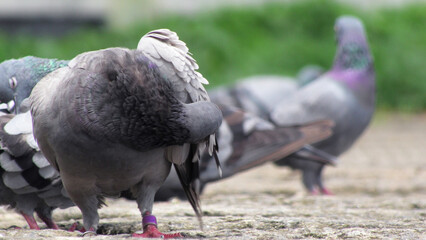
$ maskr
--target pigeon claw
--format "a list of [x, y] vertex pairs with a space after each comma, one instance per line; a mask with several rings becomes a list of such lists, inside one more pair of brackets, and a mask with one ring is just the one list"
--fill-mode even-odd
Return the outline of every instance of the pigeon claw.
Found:
[[155, 225], [148, 225], [144, 228], [144, 232], [142, 234], [134, 233], [133, 232], [132, 237], [149, 238], [160, 238], [169, 239], [177, 238], [181, 238], [185, 237], [183, 235], [179, 233], [169, 234], [165, 234], [160, 232]]
[[318, 196], [319, 195], [319, 191], [315, 188], [311, 190], [309, 190], [309, 194], [312, 196]]
[[320, 189], [315, 188], [309, 191], [310, 196], [311, 195], [314, 196], [324, 195], [328, 196], [332, 196], [334, 195], [329, 189], [325, 188], [318, 188]]
[[321, 188], [323, 189], [320, 189], [321, 194], [324, 195], [333, 196], [334, 195], [333, 192], [332, 193], [329, 189], [325, 188]]
[[[77, 221], [72, 224], [68, 230], [70, 232], [79, 231], [77, 232], [83, 233], [87, 232], [85, 228]], [[93, 228], [90, 228], [89, 231], [94, 231]]]

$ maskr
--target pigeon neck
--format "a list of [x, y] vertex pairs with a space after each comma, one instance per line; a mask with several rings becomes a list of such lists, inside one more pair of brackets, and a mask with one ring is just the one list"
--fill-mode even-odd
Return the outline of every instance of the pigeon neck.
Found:
[[30, 67], [37, 78], [35, 80], [39, 81], [42, 78], [49, 73], [59, 68], [67, 66], [68, 62], [68, 61], [59, 60], [53, 59], [41, 59], [32, 57], [29, 57], [25, 58], [25, 65], [29, 67]]
[[374, 106], [375, 98], [375, 77], [373, 59], [370, 53], [365, 37], [361, 36], [362, 37], [347, 39], [342, 39], [339, 47], [337, 51], [333, 67], [326, 75], [343, 84], [350, 89], [365, 106]]
[[368, 87], [373, 84], [374, 86], [374, 73], [373, 60], [367, 45], [365, 37], [357, 37], [359, 38], [342, 39], [341, 43], [338, 48], [337, 51], [333, 67], [329, 73], [333, 78], [346, 84], [352, 88]]

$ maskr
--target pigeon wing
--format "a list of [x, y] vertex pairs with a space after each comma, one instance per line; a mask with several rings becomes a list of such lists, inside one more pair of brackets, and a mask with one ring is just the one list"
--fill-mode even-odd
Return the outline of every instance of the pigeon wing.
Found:
[[295, 126], [310, 123], [321, 120], [332, 118], [331, 120], [336, 122], [343, 117], [347, 109], [348, 104], [352, 104], [351, 95], [347, 94], [347, 90], [339, 83], [326, 77], [315, 81], [297, 91], [294, 95], [280, 103], [274, 108], [270, 115], [270, 119], [276, 124], [280, 126]]

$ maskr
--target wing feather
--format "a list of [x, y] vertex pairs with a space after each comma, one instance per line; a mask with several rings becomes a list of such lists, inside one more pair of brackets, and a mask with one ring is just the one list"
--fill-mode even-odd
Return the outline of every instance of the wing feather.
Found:
[[[166, 29], [158, 29], [150, 32], [143, 36], [139, 42], [137, 48], [145, 54], [152, 62], [156, 64], [163, 76], [172, 82], [173, 86], [181, 92], [182, 87], [175, 87], [181, 84], [185, 86], [184, 90], [189, 94], [191, 102], [196, 102], [201, 100], [205, 101], [210, 100], [202, 84], [208, 84], [208, 81], [200, 73], [196, 71], [199, 67], [187, 48], [185, 43], [179, 39], [176, 33]], [[178, 95], [181, 101], [188, 103], [188, 99], [179, 94]], [[192, 83], [188, 88], [187, 83]]]
[[325, 77], [317, 80], [301, 89], [289, 98], [286, 98], [283, 102], [276, 105], [276, 106], [272, 111], [270, 115], [271, 120], [276, 124], [280, 126], [289, 126], [300, 125], [331, 118], [329, 116], [336, 116], [331, 120], [337, 121], [345, 112], [350, 101], [350, 95], [346, 93], [344, 88], [337, 82]]

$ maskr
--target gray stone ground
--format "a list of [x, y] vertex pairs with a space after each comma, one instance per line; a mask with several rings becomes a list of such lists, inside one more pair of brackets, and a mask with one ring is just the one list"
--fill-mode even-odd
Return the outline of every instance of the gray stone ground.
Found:
[[[310, 196], [306, 195], [300, 182], [298, 173], [269, 164], [208, 186], [202, 200], [204, 215], [204, 231], [199, 230], [197, 221], [188, 203], [176, 199], [165, 203], [159, 203], [154, 206], [154, 212], [158, 218], [160, 230], [166, 232], [184, 232], [191, 238], [222, 239], [426, 239], [426, 114], [418, 115], [379, 114], [368, 131], [350, 151], [342, 157], [339, 167], [326, 169], [325, 180], [336, 196]], [[101, 209], [101, 228], [104, 233], [122, 234], [110, 236], [98, 235], [92, 239], [108, 239], [129, 238], [129, 233], [140, 229], [140, 217], [135, 203], [122, 200], [108, 200], [109, 207]], [[0, 212], [0, 239], [79, 239], [79, 234], [63, 231], [46, 230], [38, 231], [28, 230], [22, 217], [1, 207]], [[77, 208], [64, 210], [55, 210], [54, 218], [64, 226], [68, 226], [76, 220], [81, 220], [81, 216]], [[25, 229], [12, 229], [13, 224]]]

